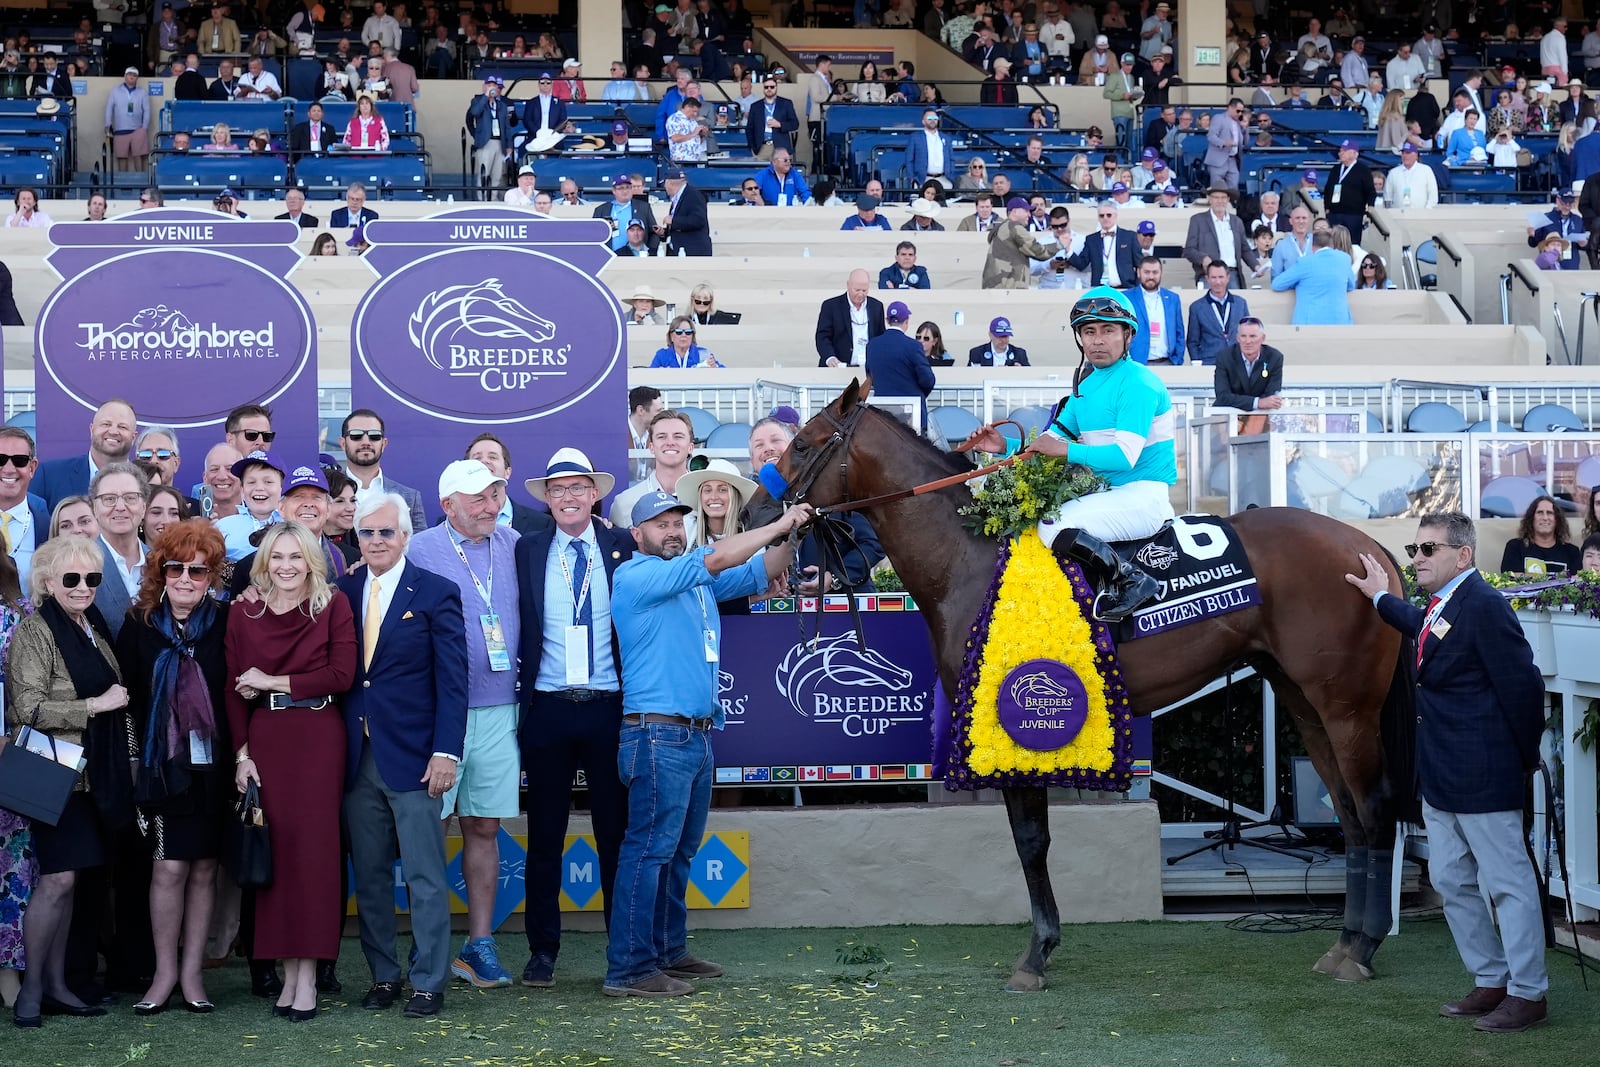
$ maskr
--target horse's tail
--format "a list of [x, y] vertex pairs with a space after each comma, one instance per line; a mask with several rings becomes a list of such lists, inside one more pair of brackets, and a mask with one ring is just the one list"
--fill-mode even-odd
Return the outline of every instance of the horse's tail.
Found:
[[[1412, 665], [1415, 661], [1415, 638], [1406, 635], [1401, 642], [1380, 717], [1385, 799], [1380, 823], [1386, 831], [1392, 831], [1400, 821], [1420, 822], [1421, 814], [1416, 787], [1416, 727], [1413, 670]], [[1404, 573], [1392, 553], [1384, 548], [1384, 553], [1398, 575]]]

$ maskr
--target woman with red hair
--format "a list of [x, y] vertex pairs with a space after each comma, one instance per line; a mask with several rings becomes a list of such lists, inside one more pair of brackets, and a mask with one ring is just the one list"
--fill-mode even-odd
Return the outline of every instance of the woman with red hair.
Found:
[[373, 97], [365, 93], [358, 99], [356, 112], [351, 116], [343, 142], [353, 148], [363, 148], [387, 151], [389, 147], [389, 133], [382, 117], [377, 113]]
[[167, 525], [148, 550], [138, 599], [118, 637], [117, 653], [138, 735], [136, 786], [139, 827], [152, 846], [153, 868], [149, 902], [157, 965], [150, 987], [134, 1009], [135, 1015], [153, 1015], [164, 1011], [175, 989], [180, 988], [188, 1011], [203, 1014], [212, 1011], [202, 980], [203, 955], [213, 906], [214, 882], [232, 790], [231, 744], [225, 705], [226, 665], [224, 646], [228, 607], [210, 594], [221, 586], [226, 555], [223, 538], [211, 523], [196, 518]]

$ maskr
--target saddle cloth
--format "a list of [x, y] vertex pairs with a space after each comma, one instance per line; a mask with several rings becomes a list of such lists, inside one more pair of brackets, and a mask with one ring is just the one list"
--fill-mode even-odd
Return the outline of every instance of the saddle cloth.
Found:
[[1126, 620], [1112, 627], [1116, 642], [1123, 643], [1261, 604], [1258, 584], [1242, 545], [1226, 520], [1210, 515], [1188, 515], [1167, 522], [1153, 537], [1113, 545], [1122, 557], [1130, 560], [1157, 579], [1160, 591], [1157, 598], [1135, 612]]

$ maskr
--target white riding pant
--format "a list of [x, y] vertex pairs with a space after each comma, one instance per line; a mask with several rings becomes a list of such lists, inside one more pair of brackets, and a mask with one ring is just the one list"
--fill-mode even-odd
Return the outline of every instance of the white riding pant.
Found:
[[1168, 484], [1156, 481], [1137, 481], [1075, 499], [1063, 505], [1055, 517], [1042, 519], [1038, 527], [1041, 538], [1048, 547], [1063, 530], [1078, 529], [1107, 542], [1132, 540], [1152, 535], [1166, 522], [1174, 518]]

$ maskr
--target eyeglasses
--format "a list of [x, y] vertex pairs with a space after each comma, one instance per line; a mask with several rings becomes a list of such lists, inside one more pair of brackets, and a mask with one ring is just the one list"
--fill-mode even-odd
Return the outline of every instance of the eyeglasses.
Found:
[[1465, 546], [1453, 543], [1428, 541], [1418, 544], [1408, 544], [1403, 547], [1407, 558], [1413, 558], [1420, 553], [1424, 558], [1430, 558], [1439, 550], [1443, 548], [1460, 548]]
[[152, 460], [166, 461], [177, 457], [178, 453], [174, 450], [168, 449], [146, 449], [136, 452], [136, 459], [148, 462]]
[[80, 583], [91, 589], [97, 588], [101, 583], [103, 575], [99, 572], [80, 573], [76, 572], [65, 572], [59, 576], [61, 585], [65, 588], [76, 588]]
[[1070, 228], [1070, 224], [1066, 223], [1051, 223], [1048, 227], [1052, 230], [1066, 230]]
[[198, 581], [204, 580], [209, 576], [211, 569], [207, 564], [187, 564], [177, 561], [166, 561], [163, 565], [163, 573], [168, 580], [180, 578], [186, 574], [191, 580]]
[[344, 436], [353, 441], [369, 440], [373, 442], [378, 442], [383, 440], [385, 436], [385, 432], [381, 430], [367, 430], [353, 429], [346, 431]]
[[142, 205], [149, 205], [155, 203], [153, 199], [146, 197], [140, 197], [138, 202]]
[[687, 328], [677, 328], [672, 331], [675, 335], [691, 336], [695, 334], [695, 330]]
[[255, 443], [260, 442], [270, 443], [275, 440], [276, 435], [276, 431], [270, 431], [251, 430], [248, 429], [239, 431], [247, 442]]
[[10, 454], [8, 455], [0, 455], [0, 468], [3, 468], [8, 463], [16, 468], [20, 469], [32, 462], [33, 458], [31, 455], [23, 454]]
[[592, 491], [595, 487], [591, 485], [574, 485], [570, 486], [547, 486], [546, 493], [548, 497], [558, 499], [566, 497], [578, 498]]
[[386, 541], [395, 539], [398, 531], [394, 528], [387, 527], [383, 528], [358, 528], [356, 532], [359, 539], [368, 540], [375, 538]]
[[711, 307], [712, 301], [708, 299], [703, 300], [697, 298], [692, 301], [694, 306], [701, 307]]
[[1098, 213], [1098, 218], [1103, 219], [1113, 219], [1117, 217], [1116, 213], [1110, 212]]
[[120, 494], [110, 493], [100, 494], [95, 497], [95, 501], [103, 507], [108, 509], [116, 506], [119, 502], [130, 508], [144, 500], [143, 494], [136, 492], [128, 492]]
[[1240, 319], [1239, 326], [1249, 326], [1260, 327], [1264, 325], [1262, 319], [1252, 316], [1247, 316]]
[[932, 334], [918, 334], [918, 341], [932, 342], [935, 339]]

